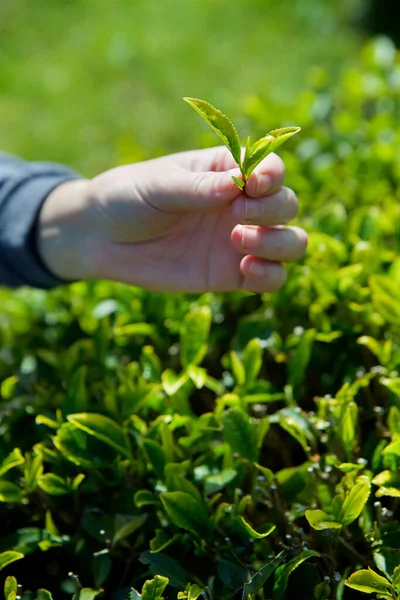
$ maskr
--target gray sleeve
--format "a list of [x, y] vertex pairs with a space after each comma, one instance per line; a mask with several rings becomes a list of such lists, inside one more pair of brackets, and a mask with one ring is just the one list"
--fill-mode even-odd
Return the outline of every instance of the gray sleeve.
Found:
[[16, 157], [0, 153], [0, 284], [9, 287], [18, 287], [24, 285], [45, 289], [55, 287], [65, 282], [54, 276], [45, 266], [41, 260], [35, 244], [35, 225], [43, 202], [53, 189], [65, 181], [82, 177], [69, 168], [54, 163], [34, 162], [27, 162]]

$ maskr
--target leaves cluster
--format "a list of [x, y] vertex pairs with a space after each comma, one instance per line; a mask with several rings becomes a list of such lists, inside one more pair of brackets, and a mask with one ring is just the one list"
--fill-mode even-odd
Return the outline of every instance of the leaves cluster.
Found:
[[46, 294], [34, 290], [0, 291], [0, 523], [0, 567], [7, 600], [95, 599], [130, 600], [197, 600], [350, 600], [361, 597], [400, 599], [400, 258], [400, 58], [388, 40], [379, 39], [366, 45], [358, 69], [344, 70], [339, 82], [331, 84], [323, 71], [313, 72], [311, 85], [289, 111], [260, 98], [247, 98], [245, 111], [255, 130], [265, 131], [266, 114], [281, 122], [289, 117], [302, 125], [303, 137], [295, 151], [284, 155], [291, 185], [302, 198], [301, 225], [311, 232], [309, 250], [303, 262], [291, 266], [288, 282], [277, 294], [256, 296], [246, 294], [162, 295], [107, 282], [78, 283]]
[[227, 116], [207, 102], [203, 100], [186, 97], [183, 99], [190, 104], [202, 117], [220, 138], [230, 151], [233, 157], [240, 169], [243, 179], [240, 179], [234, 176], [232, 178], [238, 187], [243, 190], [250, 175], [259, 163], [269, 154], [275, 150], [291, 137], [300, 131], [301, 127], [287, 127], [273, 130], [252, 144], [248, 138], [244, 154], [242, 158], [241, 145], [237, 132], [234, 126]]

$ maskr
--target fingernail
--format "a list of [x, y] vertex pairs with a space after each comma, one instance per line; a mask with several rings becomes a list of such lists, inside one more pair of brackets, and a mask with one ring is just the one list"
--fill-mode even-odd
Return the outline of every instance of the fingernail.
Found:
[[259, 194], [264, 194], [268, 192], [272, 185], [272, 179], [269, 175], [265, 174], [260, 174], [258, 177], [257, 182], [256, 193]]
[[249, 227], [241, 227], [241, 240], [243, 249], [250, 248], [254, 248], [259, 242], [259, 235], [257, 230]]

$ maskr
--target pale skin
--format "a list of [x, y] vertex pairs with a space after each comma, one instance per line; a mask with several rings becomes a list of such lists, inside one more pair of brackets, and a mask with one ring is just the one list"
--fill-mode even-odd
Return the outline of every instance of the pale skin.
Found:
[[224, 146], [212, 148], [183, 152], [109, 170], [92, 179], [65, 182], [54, 190], [44, 202], [38, 221], [37, 238], [39, 253], [49, 270], [63, 280], [102, 279], [115, 280], [157, 292], [178, 292], [195, 293], [243, 290], [256, 293], [273, 292], [283, 285], [286, 279], [285, 263], [296, 261], [303, 256], [307, 245], [307, 234], [300, 228], [286, 225], [298, 215], [298, 201], [293, 191], [283, 186], [285, 171], [283, 161], [273, 153], [264, 159], [250, 176], [244, 191], [240, 191], [232, 180], [231, 175], [240, 176], [240, 172], [230, 153]]

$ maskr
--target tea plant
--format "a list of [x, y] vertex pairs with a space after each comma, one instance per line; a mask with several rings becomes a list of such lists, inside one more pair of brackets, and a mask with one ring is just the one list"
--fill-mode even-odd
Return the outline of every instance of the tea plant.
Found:
[[103, 281], [79, 283], [47, 293], [31, 290], [0, 290], [0, 567], [7, 600], [90, 600], [95, 599], [308, 600], [399, 599], [400, 526], [400, 57], [391, 43], [384, 39], [366, 45], [358, 67], [345, 70], [339, 80], [331, 83], [326, 72], [315, 70], [308, 87], [289, 111], [261, 97], [243, 98], [244, 113], [255, 131], [265, 131], [269, 120], [284, 122], [289, 116], [302, 125], [302, 138], [294, 152], [283, 154], [289, 181], [301, 198], [300, 224], [310, 232], [309, 250], [302, 262], [289, 267], [288, 283], [274, 295], [225, 294], [165, 295]]
[[250, 136], [247, 140], [245, 152], [242, 158], [240, 141], [236, 130], [234, 126], [227, 116], [206, 101], [193, 98], [185, 97], [184, 100], [190, 104], [202, 117], [221, 139], [230, 151], [234, 159], [238, 165], [244, 179], [242, 180], [234, 176], [232, 177], [239, 189], [243, 190], [250, 175], [258, 164], [270, 153], [273, 152], [281, 145], [291, 137], [300, 131], [301, 127], [289, 127], [272, 130], [267, 134], [252, 144], [250, 142]]

